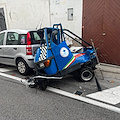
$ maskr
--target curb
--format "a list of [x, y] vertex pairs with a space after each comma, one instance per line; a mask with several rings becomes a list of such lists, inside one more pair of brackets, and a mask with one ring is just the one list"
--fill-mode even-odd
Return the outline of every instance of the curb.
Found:
[[97, 65], [96, 66], [97, 69], [101, 69], [102, 71], [114, 73], [120, 74], [120, 66], [108, 64], [102, 63], [101, 63]]

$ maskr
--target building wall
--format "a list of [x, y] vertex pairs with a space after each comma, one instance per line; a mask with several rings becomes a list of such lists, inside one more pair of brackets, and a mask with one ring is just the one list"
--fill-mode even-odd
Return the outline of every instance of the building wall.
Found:
[[10, 29], [18, 28], [23, 29], [35, 29], [37, 27], [39, 28], [42, 21], [42, 27], [47, 26], [51, 25], [50, 24], [49, 17], [49, 4], [48, 0], [0, 0], [0, 7], [4, 7], [6, 18], [6, 20], [7, 28]]
[[[5, 17], [7, 29], [20, 29], [34, 29], [37, 27], [39, 28], [42, 21], [42, 27], [48, 26], [52, 26], [55, 23], [62, 23], [64, 29], [65, 28], [69, 29], [72, 31], [81, 36], [82, 30], [82, 5], [83, 0], [44, 0], [0, 0], [0, 7], [4, 7]], [[73, 20], [68, 20], [68, 10], [69, 8], [73, 8]]]
[[[83, 0], [50, 0], [50, 11], [51, 15], [50, 13], [51, 19], [51, 25], [55, 23], [61, 23], [63, 24], [63, 28], [65, 28], [69, 29], [74, 32], [78, 35], [81, 36], [82, 34], [82, 14], [83, 4]], [[68, 20], [68, 13], [69, 15], [68, 10], [69, 8], [73, 8], [73, 20]]]

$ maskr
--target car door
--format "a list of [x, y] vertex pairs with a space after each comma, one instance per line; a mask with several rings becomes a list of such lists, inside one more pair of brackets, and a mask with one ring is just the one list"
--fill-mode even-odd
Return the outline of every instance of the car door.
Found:
[[3, 63], [3, 45], [5, 34], [5, 32], [2, 32], [0, 35], [0, 63]]
[[51, 42], [51, 46], [53, 55], [55, 58], [56, 64], [58, 69], [61, 70], [65, 69], [71, 65], [75, 60], [74, 56], [73, 55], [69, 49], [69, 48], [66, 43], [65, 41], [61, 40], [60, 39], [60, 33], [58, 30], [58, 34], [55, 29], [55, 33], [53, 30], [53, 37], [50, 42]]
[[73, 55], [69, 49], [65, 41], [64, 41], [58, 45], [56, 45], [52, 42], [51, 44], [53, 53], [54, 56], [59, 70], [65, 69], [72, 64], [75, 60], [75, 59]]
[[15, 65], [15, 56], [17, 52], [18, 48], [19, 36], [19, 34], [15, 32], [8, 32], [7, 35], [5, 43], [3, 50], [4, 56], [3, 54], [4, 58], [4, 63], [10, 65]]

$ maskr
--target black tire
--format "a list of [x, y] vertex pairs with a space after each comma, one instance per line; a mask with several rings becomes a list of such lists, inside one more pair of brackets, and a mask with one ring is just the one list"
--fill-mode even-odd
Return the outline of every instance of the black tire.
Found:
[[43, 80], [39, 82], [39, 88], [44, 91], [46, 90], [47, 86], [47, 80]]
[[17, 68], [18, 72], [22, 75], [28, 75], [29, 71], [30, 73], [31, 68], [29, 68], [28, 64], [24, 61], [26, 60], [20, 59], [17, 61]]
[[78, 78], [79, 76], [79, 81], [86, 82], [88, 82], [92, 80], [94, 76], [94, 73], [92, 69], [88, 67], [86, 67], [79, 70]]

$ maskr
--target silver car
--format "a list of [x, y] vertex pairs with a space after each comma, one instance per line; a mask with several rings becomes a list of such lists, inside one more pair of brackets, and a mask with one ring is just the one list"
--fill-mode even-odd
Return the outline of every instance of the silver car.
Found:
[[5, 30], [1, 32], [0, 33], [0, 63], [8, 65], [17, 66], [17, 69], [19, 73], [23, 75], [27, 75], [34, 67], [34, 53], [36, 49], [40, 46], [40, 37], [37, 31], [20, 30]]

